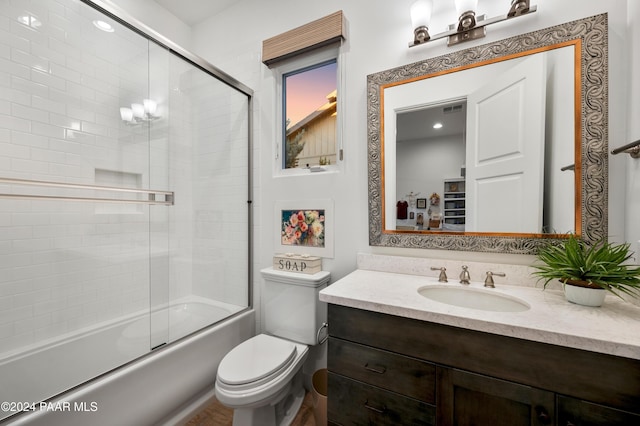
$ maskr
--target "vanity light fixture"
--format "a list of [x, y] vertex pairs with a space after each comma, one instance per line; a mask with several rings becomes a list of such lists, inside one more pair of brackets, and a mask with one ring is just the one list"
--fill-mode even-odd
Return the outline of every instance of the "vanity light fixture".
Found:
[[420, 44], [429, 40], [430, 36], [428, 32], [428, 27], [431, 16], [433, 5], [433, 0], [417, 0], [412, 5], [410, 11], [412, 23], [412, 27], [414, 28], [414, 44]]
[[436, 122], [433, 126], [434, 129], [441, 129], [443, 126], [443, 124], [439, 122]]
[[530, 0], [511, 0], [511, 6], [506, 14], [490, 18], [483, 15], [477, 15], [477, 0], [454, 0], [458, 17], [458, 23], [449, 25], [447, 31], [430, 36], [428, 32], [428, 27], [432, 10], [433, 0], [418, 0], [411, 5], [411, 17], [414, 30], [414, 40], [408, 44], [410, 48], [424, 43], [442, 38], [448, 37], [448, 46], [484, 37], [486, 33], [486, 26], [499, 22], [536, 12], [538, 6], [530, 4]]
[[134, 125], [149, 121], [151, 121], [161, 118], [156, 113], [157, 107], [157, 103], [150, 99], [144, 99], [142, 103], [132, 103], [130, 107], [120, 107], [120, 114], [121, 118], [127, 125]]

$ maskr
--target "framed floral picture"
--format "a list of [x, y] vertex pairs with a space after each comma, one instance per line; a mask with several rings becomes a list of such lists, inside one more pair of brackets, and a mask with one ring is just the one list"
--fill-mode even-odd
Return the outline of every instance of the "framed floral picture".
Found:
[[289, 253], [306, 254], [330, 258], [333, 258], [333, 230], [334, 226], [333, 201], [326, 199], [320, 200], [288, 200], [276, 201], [274, 216], [277, 221], [277, 233], [275, 247], [275, 253]]

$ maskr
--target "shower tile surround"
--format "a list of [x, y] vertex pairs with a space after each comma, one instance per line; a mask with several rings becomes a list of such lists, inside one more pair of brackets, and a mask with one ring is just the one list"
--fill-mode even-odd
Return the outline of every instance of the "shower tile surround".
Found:
[[[90, 20], [80, 27], [73, 27], [71, 19], [82, 13], [79, 4], [50, 2], [23, 10], [16, 3], [2, 9], [2, 59], [0, 87], [4, 106], [0, 115], [1, 175], [12, 178], [92, 184], [97, 170], [137, 174], [144, 177], [142, 186], [149, 186], [149, 174], [143, 171], [147, 161], [144, 132], [120, 129], [118, 92], [129, 91], [134, 96], [147, 71], [146, 63], [139, 73], [135, 70], [147, 45], [122, 39], [133, 60], [124, 68], [115, 57], [97, 52], [89, 54], [82, 50], [92, 44], [105, 47], [104, 35], [90, 31]], [[1, 200], [0, 206], [2, 218], [0, 232], [0, 298], [9, 308], [0, 313], [0, 327], [5, 326], [0, 341], [3, 352], [44, 341], [113, 317], [140, 310], [149, 305], [149, 266], [144, 251], [148, 249], [146, 222], [149, 214], [101, 215], [93, 204], [16, 200]], [[39, 17], [40, 25], [31, 27], [18, 23], [15, 17], [29, 14]], [[4, 184], [1, 191], [17, 193], [24, 189]], [[50, 190], [31, 192], [35, 194], [50, 195]]]
[[[0, 357], [117, 318], [145, 311], [154, 306], [192, 293], [239, 306], [246, 306], [248, 288], [232, 284], [247, 281], [245, 264], [234, 266], [228, 260], [246, 258], [246, 162], [247, 154], [246, 134], [237, 130], [247, 127], [246, 96], [230, 97], [224, 84], [211, 84], [211, 77], [183, 63], [162, 48], [117, 25], [114, 33], [99, 32], [91, 22], [104, 16], [75, 0], [51, 0], [36, 2], [5, 1], [0, 9], [0, 176], [12, 178], [104, 185], [95, 178], [100, 169], [114, 176], [136, 176], [138, 188], [173, 189], [180, 201], [171, 210], [151, 207], [119, 210], [95, 203], [14, 200], [0, 199]], [[121, 121], [118, 108], [149, 97], [158, 99], [160, 118], [147, 133], [146, 126], [128, 126]], [[15, 19], [24, 15], [36, 16], [41, 24], [28, 26]], [[168, 74], [149, 79], [150, 69], [175, 71], [167, 85]], [[24, 188], [0, 183], [0, 192], [24, 192]], [[31, 194], [47, 195], [51, 192], [32, 189]], [[163, 283], [160, 291], [152, 291], [151, 284]], [[169, 251], [171, 255], [170, 275], [166, 273]]]
[[[521, 265], [492, 264], [382, 255], [358, 254], [358, 270], [331, 285], [320, 293], [320, 300], [325, 302], [496, 334], [632, 358], [640, 360], [640, 339], [636, 332], [640, 324], [640, 308], [608, 294], [604, 307], [596, 308], [580, 306], [567, 302], [558, 287], [543, 292], [535, 277], [531, 277], [532, 267]], [[486, 271], [505, 272], [507, 277], [494, 277], [496, 290], [523, 299], [532, 306], [530, 311], [511, 313], [492, 312], [460, 308], [427, 301], [417, 293], [417, 289], [426, 284], [437, 284], [438, 271], [430, 271], [431, 267], [446, 267], [450, 285], [457, 286], [462, 264], [469, 266], [472, 284], [480, 288]]]

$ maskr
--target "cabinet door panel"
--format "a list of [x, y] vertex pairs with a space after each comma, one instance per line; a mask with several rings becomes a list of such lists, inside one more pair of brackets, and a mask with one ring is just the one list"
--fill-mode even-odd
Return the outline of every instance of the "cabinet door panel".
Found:
[[640, 425], [640, 415], [634, 414], [604, 406], [591, 403], [573, 398], [562, 396], [558, 396], [558, 426], [636, 426]]
[[435, 425], [435, 407], [426, 403], [353, 380], [334, 373], [329, 372], [328, 381], [328, 419], [330, 423], [345, 425]]
[[333, 372], [376, 386], [402, 394], [429, 403], [435, 403], [435, 366], [429, 363], [401, 355], [333, 338], [329, 338], [328, 351], [328, 369]]
[[460, 426], [490, 425], [495, 426], [535, 426], [552, 425], [554, 417], [554, 394], [551, 392], [459, 370], [437, 367], [437, 411], [438, 425], [445, 426], [453, 425]]

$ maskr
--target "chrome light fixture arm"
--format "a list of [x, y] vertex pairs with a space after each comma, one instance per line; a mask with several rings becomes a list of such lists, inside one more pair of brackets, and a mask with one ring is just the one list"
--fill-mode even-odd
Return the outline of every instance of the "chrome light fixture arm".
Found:
[[533, 13], [537, 11], [537, 5], [530, 5], [530, 0], [512, 0], [511, 8], [506, 14], [497, 16], [492, 18], [488, 18], [484, 15], [476, 15], [476, 11], [467, 11], [461, 14], [459, 18], [458, 23], [449, 25], [448, 30], [431, 36], [429, 36], [426, 25], [423, 27], [427, 37], [418, 38], [418, 33], [419, 27], [414, 30], [415, 37], [413, 41], [409, 43], [409, 47], [414, 47], [421, 44], [443, 38], [448, 37], [448, 46], [456, 45], [462, 42], [478, 39], [486, 36], [486, 26]]

